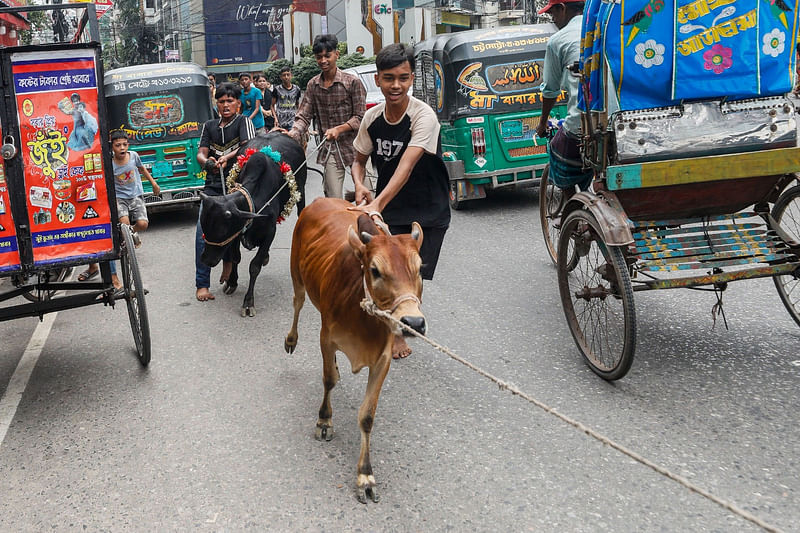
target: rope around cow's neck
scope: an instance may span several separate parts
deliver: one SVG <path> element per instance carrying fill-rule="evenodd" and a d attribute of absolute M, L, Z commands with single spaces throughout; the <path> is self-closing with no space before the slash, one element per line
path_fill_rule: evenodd
<path fill-rule="evenodd" d="M 512 383 L 504 381 L 478 366 L 473 364 L 446 348 L 393 317 L 389 312 L 379 309 L 373 301 L 364 298 L 361 302 L 362 309 L 368 314 L 380 317 L 396 325 L 402 330 L 421 339 L 439 351 L 498 385 L 501 390 L 507 390 L 513 394 L 520 397 L 602 443 L 631 458 L 635 461 L 676 482 L 690 491 L 702 496 L 744 519 L 767 531 L 774 532 L 781 532 L 779 528 L 762 520 L 758 517 L 727 500 L 718 497 L 687 479 L 652 461 L 593 429 L 559 412 L 554 408 L 524 392 Z"/>

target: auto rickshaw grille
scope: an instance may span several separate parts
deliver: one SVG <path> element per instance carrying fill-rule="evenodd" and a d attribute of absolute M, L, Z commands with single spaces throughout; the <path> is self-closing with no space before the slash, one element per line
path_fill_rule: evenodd
<path fill-rule="evenodd" d="M 533 155 L 546 153 L 547 149 L 547 145 L 541 145 L 539 146 L 532 146 L 517 148 L 513 148 L 508 150 L 509 157 L 521 157 Z"/>

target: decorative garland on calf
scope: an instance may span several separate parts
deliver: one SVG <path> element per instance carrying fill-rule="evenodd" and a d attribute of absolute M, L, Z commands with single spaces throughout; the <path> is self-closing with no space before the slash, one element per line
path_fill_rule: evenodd
<path fill-rule="evenodd" d="M 293 171 L 289 164 L 281 161 L 282 159 L 280 152 L 274 150 L 269 146 L 265 146 L 258 151 L 264 154 L 278 164 L 284 179 L 289 189 L 289 198 L 276 222 L 280 223 L 290 215 L 296 204 L 300 201 L 301 197 Z M 226 184 L 229 190 L 233 191 L 239 187 L 237 180 L 241 171 L 251 156 L 257 152 L 255 148 L 248 148 L 243 155 L 238 156 L 227 178 Z"/>

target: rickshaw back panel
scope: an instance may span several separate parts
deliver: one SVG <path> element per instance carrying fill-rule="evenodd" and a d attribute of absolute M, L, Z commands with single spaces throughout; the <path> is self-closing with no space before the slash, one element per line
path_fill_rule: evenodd
<path fill-rule="evenodd" d="M 14 148 L 4 162 L 0 184 L 0 225 L 5 230 L 0 245 L 0 273 L 10 273 L 20 271 L 33 272 L 57 266 L 68 266 L 117 257 L 119 244 L 116 228 L 117 214 L 110 158 L 103 141 L 107 134 L 102 86 L 97 82 L 102 70 L 99 43 L 17 47 L 0 50 L 0 60 L 11 75 L 10 98 L 2 108 L 3 133 L 4 143 Z"/>
<path fill-rule="evenodd" d="M 597 118 L 618 106 L 621 111 L 609 117 L 610 152 L 607 160 L 593 162 L 607 173 L 606 186 L 616 195 L 629 218 L 731 213 L 767 198 L 785 173 L 800 172 L 800 160 L 797 156 L 797 127 L 794 107 L 783 95 L 792 89 L 798 27 L 797 0 L 780 4 L 786 9 L 754 0 L 725 0 L 717 3 L 704 0 L 628 0 L 618 3 L 590 0 L 586 5 L 583 33 L 582 64 L 584 78 L 578 104 Z M 606 68 L 613 83 L 604 84 Z"/>

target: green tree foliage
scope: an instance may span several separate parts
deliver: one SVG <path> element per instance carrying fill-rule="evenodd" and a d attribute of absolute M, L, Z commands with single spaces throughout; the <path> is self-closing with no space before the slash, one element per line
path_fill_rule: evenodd
<path fill-rule="evenodd" d="M 52 21 L 48 16 L 47 12 L 43 11 L 32 11 L 27 13 L 27 17 L 30 22 L 30 30 L 20 30 L 20 43 L 24 45 L 32 44 L 33 37 L 34 35 L 50 28 Z"/>
<path fill-rule="evenodd" d="M 309 80 L 321 72 L 315 61 L 313 56 L 304 56 L 298 64 L 292 65 L 293 77 L 294 82 L 304 90 Z M 352 54 L 341 55 L 337 62 L 337 66 L 342 69 L 365 64 L 374 63 L 375 57 L 366 57 L 357 53 Z M 291 64 L 285 60 L 278 60 L 272 64 L 268 70 L 267 78 L 273 83 L 280 83 L 278 74 L 283 64 Z M 280 63 L 275 72 L 275 78 L 271 77 L 272 68 Z"/>
<path fill-rule="evenodd" d="M 115 28 L 117 59 L 121 66 L 127 66 L 159 62 L 160 46 L 163 40 L 161 35 L 153 28 L 145 25 L 143 15 L 138 0 L 116 0 L 115 7 L 119 15 L 118 22 Z"/>

